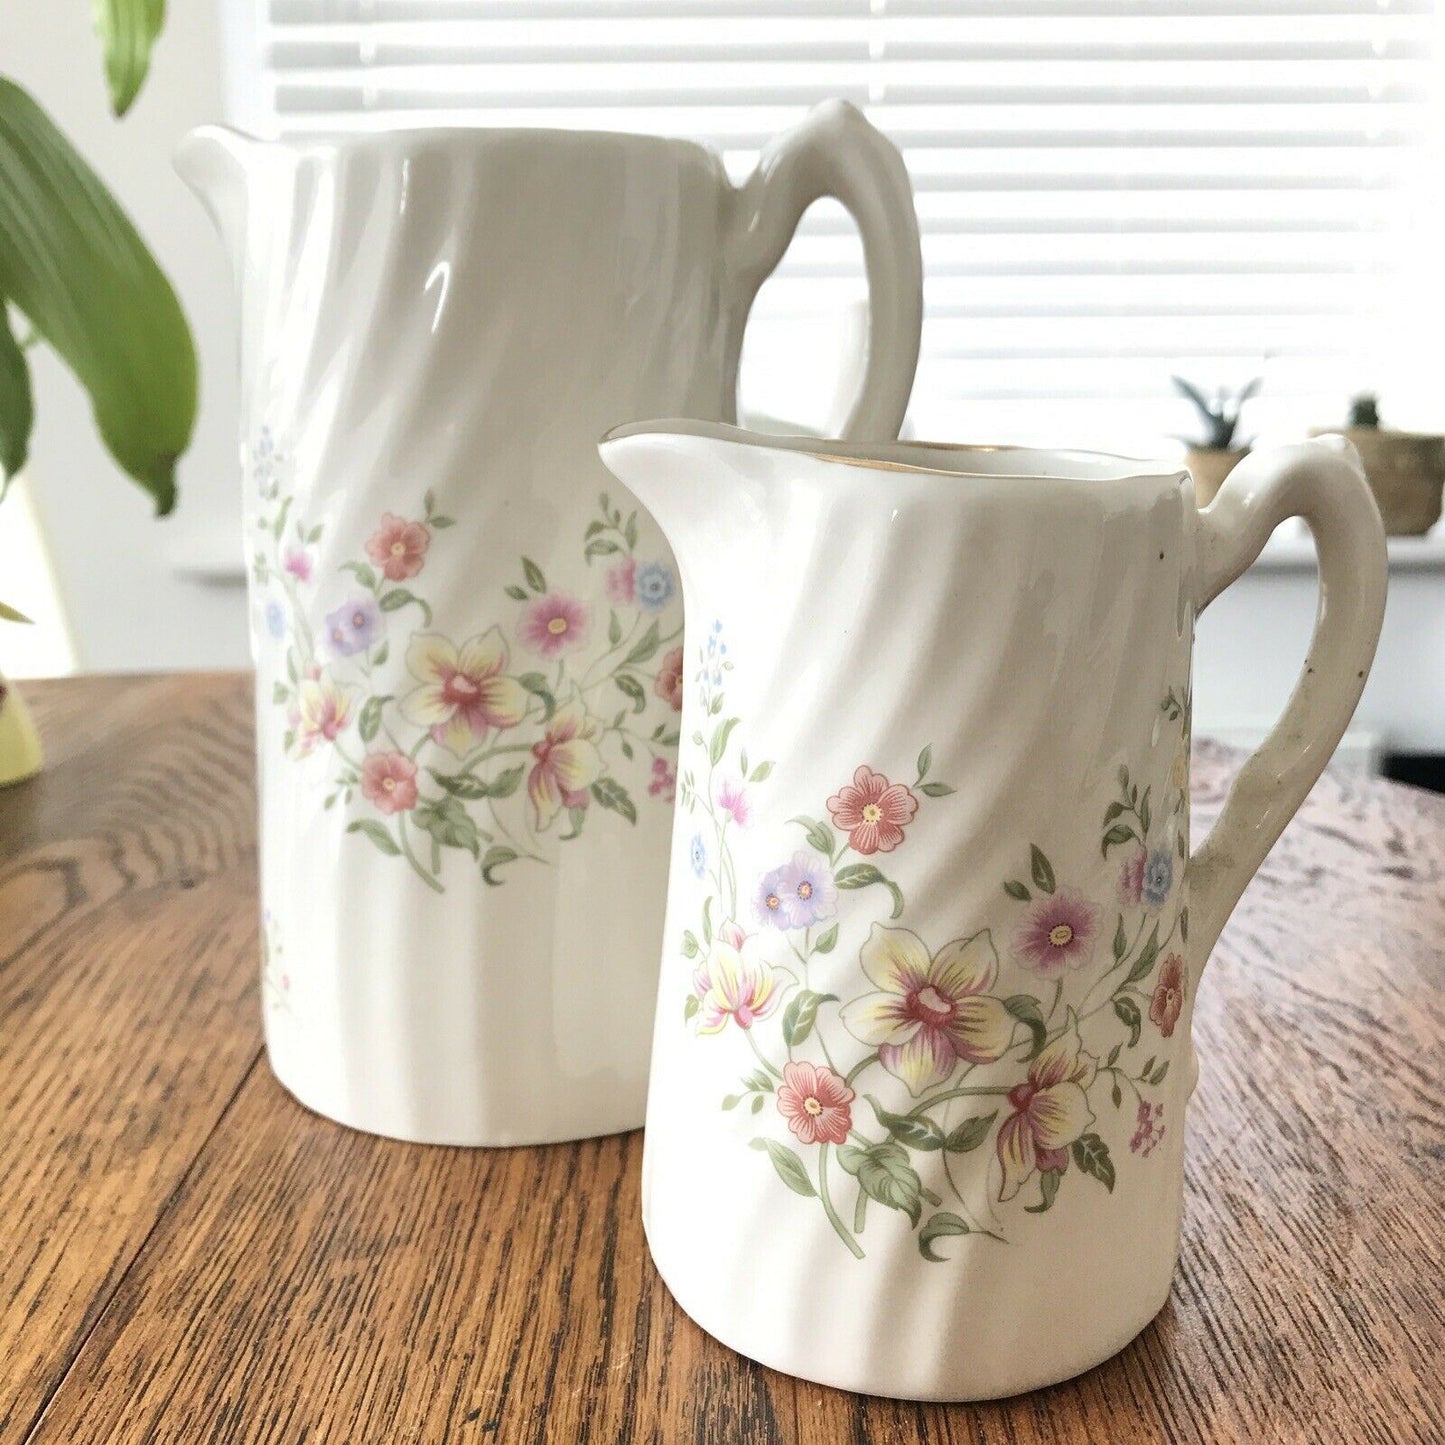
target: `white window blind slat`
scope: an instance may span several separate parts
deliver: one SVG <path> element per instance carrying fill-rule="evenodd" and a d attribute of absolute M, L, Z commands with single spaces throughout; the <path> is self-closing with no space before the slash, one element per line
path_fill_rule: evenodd
<path fill-rule="evenodd" d="M 1116 442 L 1188 426 L 1167 379 L 1180 370 L 1209 383 L 1266 375 L 1258 417 L 1286 428 L 1335 419 L 1348 393 L 1405 373 L 1400 326 L 1439 222 L 1427 203 L 1445 149 L 1437 0 L 232 0 L 256 7 L 254 52 L 237 59 L 274 130 L 293 133 L 398 125 L 554 125 L 690 136 L 718 147 L 735 179 L 748 174 L 764 141 L 827 96 L 851 99 L 903 149 L 915 181 L 926 268 L 924 351 L 914 409 L 918 428 L 951 434 L 991 417 L 988 435 Z M 745 394 L 773 415 L 790 414 L 786 379 L 835 346 L 841 316 L 863 296 L 861 246 L 842 208 L 825 201 L 811 211 L 783 265 L 761 294 L 745 367 Z"/>

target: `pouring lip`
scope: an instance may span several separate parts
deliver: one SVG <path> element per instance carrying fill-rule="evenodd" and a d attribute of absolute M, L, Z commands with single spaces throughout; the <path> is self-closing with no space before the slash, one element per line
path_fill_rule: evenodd
<path fill-rule="evenodd" d="M 936 442 L 921 440 L 851 441 L 813 436 L 760 433 L 734 425 L 679 418 L 632 422 L 610 429 L 602 439 L 601 445 L 635 436 L 681 436 L 801 454 L 820 462 L 866 470 L 952 478 L 983 478 L 1020 481 L 1102 483 L 1188 481 L 1187 467 L 1166 459 L 1150 459 L 1079 448 L 1054 448 L 1007 444 Z M 1017 459 L 1024 465 L 1000 468 L 929 464 L 923 457 L 964 460 L 971 458 Z M 1044 460 L 1053 465 L 1039 467 Z"/>

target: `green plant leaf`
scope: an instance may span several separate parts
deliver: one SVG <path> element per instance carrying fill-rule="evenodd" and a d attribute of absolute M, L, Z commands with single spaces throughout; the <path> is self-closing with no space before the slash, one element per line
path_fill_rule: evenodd
<path fill-rule="evenodd" d="M 1062 1170 L 1047 1170 L 1040 1175 L 1041 1193 L 1041 1201 L 1039 1205 L 1025 1206 L 1025 1212 L 1036 1213 L 1043 1213 L 1052 1207 L 1055 1200 L 1062 1175 Z"/>
<path fill-rule="evenodd" d="M 1047 1026 L 1038 1001 L 1030 995 L 1013 995 L 1003 1001 L 1005 1008 L 1010 1015 L 1030 1029 L 1032 1036 L 1032 1042 L 1028 1059 L 1036 1058 L 1044 1047 L 1047 1037 Z"/>
<path fill-rule="evenodd" d="M 535 592 L 544 592 L 546 588 L 545 576 L 539 566 L 529 558 L 523 556 L 522 561 L 524 576 L 528 586 Z"/>
<path fill-rule="evenodd" d="M 642 638 L 630 649 L 623 662 L 623 666 L 635 665 L 650 659 L 658 649 L 660 638 L 658 624 L 654 622 L 649 625 Z"/>
<path fill-rule="evenodd" d="M 1099 1180 L 1111 1193 L 1115 1183 L 1115 1171 L 1107 1145 L 1098 1134 L 1090 1132 L 1083 1135 L 1072 1143 L 1071 1155 L 1076 1166 L 1083 1172 Z"/>
<path fill-rule="evenodd" d="M 1116 822 L 1105 834 L 1101 842 L 1101 854 L 1106 856 L 1110 848 L 1121 844 L 1137 837 L 1133 828 L 1126 824 Z"/>
<path fill-rule="evenodd" d="M 168 513 L 175 504 L 175 467 L 190 441 L 196 414 L 197 365 L 191 334 L 174 291 L 116 200 L 33 99 L 15 83 L 0 77 L 0 291 L 69 366 L 90 396 L 100 436 L 118 464 L 153 496 L 158 514 Z"/>
<path fill-rule="evenodd" d="M 685 1001 L 684 1008 L 684 1023 L 689 1021 L 700 1011 L 700 1001 L 696 994 L 689 993 Z"/>
<path fill-rule="evenodd" d="M 940 1151 L 945 1145 L 945 1134 L 939 1126 L 926 1116 L 901 1115 L 885 1110 L 874 1097 L 869 1094 L 868 1101 L 872 1107 L 880 1125 L 896 1140 L 904 1146 L 925 1152 Z"/>
<path fill-rule="evenodd" d="M 951 1153 L 959 1153 L 970 1152 L 980 1146 L 987 1138 L 997 1115 L 996 1110 L 987 1115 L 969 1118 L 950 1131 L 944 1143 L 944 1148 Z"/>
<path fill-rule="evenodd" d="M 947 1212 L 934 1213 L 918 1233 L 918 1246 L 922 1257 L 932 1262 L 947 1262 L 944 1256 L 937 1254 L 932 1247 L 933 1241 L 943 1237 L 965 1235 L 971 1232 L 970 1227 L 960 1216 Z"/>
<path fill-rule="evenodd" d="M 476 857 L 481 849 L 477 826 L 458 797 L 449 796 L 437 801 L 425 801 L 419 804 L 411 815 L 415 826 L 431 835 L 438 845 L 464 849 Z"/>
<path fill-rule="evenodd" d="M 1112 945 L 1113 956 L 1116 962 L 1121 962 L 1127 950 L 1127 936 L 1122 914 L 1118 919 Z"/>
<path fill-rule="evenodd" d="M 1032 893 L 1025 884 L 1017 880 L 1008 880 L 1003 885 L 1004 891 L 1011 897 L 1022 902 L 1029 901 L 1032 897 Z"/>
<path fill-rule="evenodd" d="M 750 1146 L 755 1149 L 765 1149 L 769 1155 L 776 1171 L 784 1183 L 795 1192 L 806 1197 L 816 1196 L 816 1191 L 799 1156 L 791 1149 L 775 1140 L 760 1137 L 752 1140 Z"/>
<path fill-rule="evenodd" d="M 1054 871 L 1046 855 L 1035 845 L 1031 845 L 1031 872 L 1034 883 L 1044 893 L 1051 894 L 1055 891 L 1056 883 Z"/>
<path fill-rule="evenodd" d="M 33 396 L 28 362 L 10 327 L 7 305 L 0 294 L 0 482 L 7 484 L 23 467 L 28 455 L 28 445 L 33 423 Z"/>
<path fill-rule="evenodd" d="M 820 994 L 804 989 L 791 1000 L 784 1013 L 782 1027 L 784 1041 L 790 1048 L 803 1042 L 812 1032 L 819 1006 L 826 1001 L 837 1001 L 837 994 Z"/>
<path fill-rule="evenodd" d="M 855 864 L 839 869 L 835 875 L 836 887 L 849 890 L 858 889 L 877 884 L 888 888 L 893 900 L 892 919 L 900 918 L 904 908 L 904 900 L 900 888 L 871 864 Z"/>
<path fill-rule="evenodd" d="M 641 685 L 632 675 L 625 673 L 616 673 L 612 679 L 613 684 L 632 702 L 633 713 L 640 713 L 645 710 L 647 701 L 646 693 Z"/>
<path fill-rule="evenodd" d="M 1134 983 L 1146 977 L 1153 968 L 1160 952 L 1158 933 L 1158 925 L 1156 922 L 1149 937 L 1135 962 L 1131 967 L 1125 979 L 1126 984 Z"/>
<path fill-rule="evenodd" d="M 389 856 L 398 856 L 401 850 L 387 829 L 373 820 L 357 820 L 348 825 L 347 833 L 359 833 L 369 838 L 381 852 Z"/>
<path fill-rule="evenodd" d="M 836 842 L 834 834 L 827 824 L 801 814 L 789 821 L 805 828 L 806 840 L 811 847 L 831 858 Z"/>
<path fill-rule="evenodd" d="M 840 1166 L 847 1172 L 858 1178 L 860 1186 L 869 1197 L 886 1206 L 906 1213 L 916 1228 L 921 1216 L 922 1183 L 917 1173 L 909 1163 L 907 1153 L 902 1146 L 890 1139 L 863 1148 L 847 1145 L 838 1148 L 837 1155 Z"/>
<path fill-rule="evenodd" d="M 1113 1010 L 1122 1023 L 1130 1029 L 1129 1048 L 1136 1046 L 1140 1037 L 1142 1024 L 1140 1010 L 1132 998 L 1122 995 L 1112 999 Z"/>
<path fill-rule="evenodd" d="M 839 932 L 839 925 L 835 923 L 818 937 L 813 946 L 814 954 L 827 954 L 833 951 L 837 943 Z"/>
<path fill-rule="evenodd" d="M 926 797 L 937 798 L 951 795 L 956 791 L 953 787 L 938 781 L 922 784 L 920 790 Z"/>
<path fill-rule="evenodd" d="M 927 774 L 931 766 L 932 758 L 932 749 L 930 744 L 922 749 L 917 760 L 917 775 L 920 782 Z"/>
<path fill-rule="evenodd" d="M 692 958 L 698 957 L 701 951 L 696 936 L 689 930 L 684 930 L 682 942 L 682 950 L 685 957 Z"/>
<path fill-rule="evenodd" d="M 726 752 L 728 740 L 734 728 L 738 725 L 739 719 L 735 718 L 730 718 L 719 724 L 715 731 L 709 747 L 709 759 L 715 765 L 721 761 Z"/>
<path fill-rule="evenodd" d="M 519 856 L 515 850 L 498 844 L 489 848 L 481 860 L 481 872 L 485 882 L 492 886 L 501 886 L 502 880 L 493 875 L 496 869 L 516 860 Z"/>
<path fill-rule="evenodd" d="M 601 807 L 618 813 L 634 824 L 637 822 L 636 808 L 626 788 L 615 779 L 609 776 L 601 779 L 592 785 L 590 790 L 593 797 Z"/>
<path fill-rule="evenodd" d="M 114 114 L 119 117 L 125 114 L 137 96 L 147 76 L 152 49 L 165 22 L 165 0 L 93 0 L 93 24 L 103 44 L 105 70 Z"/>

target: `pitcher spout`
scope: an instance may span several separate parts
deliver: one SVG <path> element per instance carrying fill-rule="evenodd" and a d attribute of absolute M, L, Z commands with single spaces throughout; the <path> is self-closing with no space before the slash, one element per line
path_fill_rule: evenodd
<path fill-rule="evenodd" d="M 181 141 L 172 160 L 178 174 L 201 201 L 224 241 L 236 278 L 242 276 L 249 200 L 262 154 L 268 149 L 264 142 L 227 126 L 205 125 L 189 132 Z"/>

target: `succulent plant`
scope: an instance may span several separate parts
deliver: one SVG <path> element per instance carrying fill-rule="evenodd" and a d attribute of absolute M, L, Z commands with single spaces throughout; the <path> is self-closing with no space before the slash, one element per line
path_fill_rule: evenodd
<path fill-rule="evenodd" d="M 1379 430 L 1381 424 L 1378 406 L 1378 399 L 1374 393 L 1361 393 L 1353 398 L 1350 405 L 1348 425 L 1352 428 Z"/>
<path fill-rule="evenodd" d="M 1263 378 L 1256 377 L 1235 392 L 1223 386 L 1216 390 L 1214 402 L 1210 402 L 1200 388 L 1177 375 L 1170 378 L 1176 390 L 1193 404 L 1203 425 L 1203 435 L 1197 439 L 1185 439 L 1187 444 L 1201 450 L 1237 450 L 1249 445 L 1236 437 L 1243 404 L 1259 392 Z"/>

